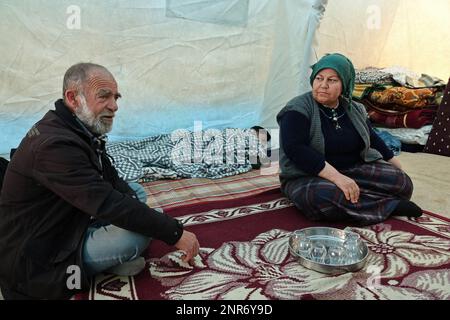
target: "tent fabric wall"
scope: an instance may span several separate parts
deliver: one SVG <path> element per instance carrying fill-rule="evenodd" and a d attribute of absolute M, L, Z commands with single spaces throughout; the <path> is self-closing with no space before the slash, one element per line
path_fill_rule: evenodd
<path fill-rule="evenodd" d="M 110 141 L 131 139 L 170 132 L 178 128 L 192 129 L 195 121 L 202 121 L 202 129 L 235 127 L 242 128 L 260 124 L 276 128 L 275 114 L 289 99 L 307 90 L 309 85 L 304 79 L 312 58 L 312 43 L 319 19 L 324 10 L 325 0 L 102 0 L 93 1 L 82 0 L 74 2 L 69 0 L 5 0 L 0 3 L 0 33 L 2 40 L 0 51 L 0 154 L 7 154 L 11 148 L 16 147 L 29 128 L 49 110 L 53 108 L 53 102 L 61 96 L 63 74 L 70 65 L 82 61 L 88 61 L 105 65 L 116 77 L 122 97 L 114 127 L 110 135 Z"/>
<path fill-rule="evenodd" d="M 446 81 L 450 75 L 450 65 L 449 61 L 450 53 L 450 1 L 446 0 L 334 0 L 330 0 L 317 34 L 318 41 L 317 56 L 319 57 L 328 52 L 342 52 L 351 58 L 357 68 L 401 66 L 409 69 L 419 75 L 423 73 L 438 77 Z"/>

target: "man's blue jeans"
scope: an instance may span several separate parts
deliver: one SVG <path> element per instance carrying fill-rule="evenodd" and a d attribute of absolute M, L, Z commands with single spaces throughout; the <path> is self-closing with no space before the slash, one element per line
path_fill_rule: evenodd
<path fill-rule="evenodd" d="M 97 223 L 89 227 L 86 233 L 82 252 L 84 267 L 88 276 L 92 276 L 112 267 L 137 258 L 148 246 L 151 239 L 143 235 L 117 227 L 113 225 L 104 225 Z M 129 183 L 130 187 L 135 191 L 140 201 L 145 203 L 147 197 L 145 191 L 141 185 L 137 183 Z"/>

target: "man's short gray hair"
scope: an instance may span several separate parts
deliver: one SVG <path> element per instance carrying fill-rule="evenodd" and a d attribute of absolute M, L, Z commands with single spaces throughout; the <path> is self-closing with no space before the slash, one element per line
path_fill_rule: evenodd
<path fill-rule="evenodd" d="M 65 99 L 65 93 L 69 88 L 76 87 L 78 91 L 82 92 L 82 83 L 86 80 L 93 70 L 101 70 L 106 72 L 110 74 L 110 72 L 103 66 L 97 64 L 91 63 L 77 63 L 69 68 L 66 72 L 64 76 L 63 85 L 63 99 Z"/>

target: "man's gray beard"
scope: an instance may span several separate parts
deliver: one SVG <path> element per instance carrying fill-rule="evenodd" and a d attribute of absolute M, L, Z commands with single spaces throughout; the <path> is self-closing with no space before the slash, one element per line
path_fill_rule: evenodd
<path fill-rule="evenodd" d="M 102 122 L 101 117 L 102 116 L 110 113 L 106 112 L 101 112 L 96 118 L 95 116 L 88 106 L 86 100 L 84 96 L 80 94 L 80 98 L 81 102 L 80 106 L 75 110 L 75 114 L 90 131 L 96 134 L 102 135 L 107 133 L 112 130 L 112 124 L 104 123 Z"/>

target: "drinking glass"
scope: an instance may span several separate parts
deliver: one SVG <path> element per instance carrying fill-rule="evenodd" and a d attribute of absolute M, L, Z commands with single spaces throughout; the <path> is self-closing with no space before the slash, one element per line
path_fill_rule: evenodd
<path fill-rule="evenodd" d="M 312 260 L 316 262 L 323 263 L 324 263 L 326 255 L 327 255 L 327 250 L 325 246 L 325 245 L 320 242 L 314 242 L 311 248 L 310 255 Z"/>
<path fill-rule="evenodd" d="M 340 265 L 344 263 L 346 257 L 345 254 L 345 249 L 341 246 L 332 246 L 328 248 L 328 254 L 329 264 L 334 265 Z"/>
<path fill-rule="evenodd" d="M 344 242 L 343 246 L 345 250 L 346 264 L 351 264 L 357 262 L 360 258 L 360 244 L 361 240 L 359 235 L 353 232 L 349 232 L 346 234 L 346 238 Z"/>
<path fill-rule="evenodd" d="M 296 236 L 298 240 L 298 254 L 302 256 L 302 257 L 309 258 L 310 254 L 311 247 L 312 245 L 311 240 L 307 237 L 305 233 L 301 232 L 300 232 L 296 234 Z"/>

